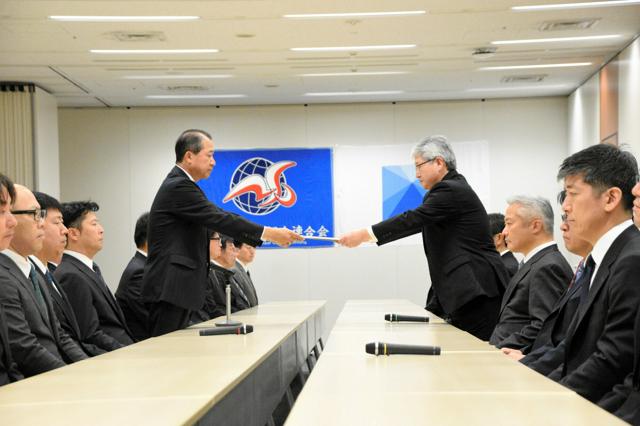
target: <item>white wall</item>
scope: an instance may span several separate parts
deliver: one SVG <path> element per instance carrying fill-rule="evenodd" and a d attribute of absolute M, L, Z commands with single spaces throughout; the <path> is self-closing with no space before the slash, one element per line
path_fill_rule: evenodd
<path fill-rule="evenodd" d="M 600 88 L 599 79 L 599 74 L 595 74 L 586 82 L 570 95 L 569 100 L 569 153 L 572 154 L 592 145 L 600 143 L 600 119 L 599 92 Z"/>
<path fill-rule="evenodd" d="M 217 147 L 232 148 L 259 147 L 314 147 L 341 144 L 355 145 L 398 144 L 414 143 L 428 134 L 445 134 L 452 141 L 485 140 L 490 143 L 491 201 L 487 211 L 504 211 L 506 197 L 517 193 L 536 194 L 554 200 L 560 187 L 555 179 L 558 166 L 567 153 L 567 99 L 559 97 L 503 100 L 364 104 L 268 106 L 208 108 L 70 109 L 60 109 L 60 145 L 62 201 L 91 198 L 101 205 L 99 215 L 106 230 L 105 247 L 97 258 L 111 288 L 115 291 L 121 272 L 134 251 L 133 230 L 137 216 L 148 209 L 160 183 L 173 164 L 173 145 L 179 133 L 186 128 L 204 128 L 212 133 Z M 348 298 L 404 298 L 423 305 L 429 283 L 427 266 L 421 246 L 380 247 L 268 250 L 259 251 L 251 271 L 261 300 L 328 299 L 327 321 L 331 324 Z"/>
<path fill-rule="evenodd" d="M 638 38 L 627 48 L 619 55 L 619 85 L 620 89 L 619 94 L 619 135 L 618 139 L 621 144 L 628 144 L 636 154 L 640 153 L 640 38 Z"/>
<path fill-rule="evenodd" d="M 33 97 L 33 105 L 35 153 L 34 152 L 36 173 L 35 189 L 49 194 L 55 197 L 59 197 L 60 193 L 60 179 L 58 131 L 58 111 L 56 98 L 41 89 L 37 87 Z"/>

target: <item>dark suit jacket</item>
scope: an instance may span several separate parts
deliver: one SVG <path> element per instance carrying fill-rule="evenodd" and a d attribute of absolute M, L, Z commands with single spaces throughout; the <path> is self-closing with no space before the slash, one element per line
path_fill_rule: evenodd
<path fill-rule="evenodd" d="M 20 371 L 27 377 L 51 370 L 79 360 L 86 359 L 87 355 L 83 351 L 64 331 L 60 325 L 52 305 L 51 298 L 46 285 L 40 279 L 40 283 L 46 307 L 46 313 L 41 307 L 36 298 L 32 283 L 12 260 L 4 254 L 0 254 L 0 302 L 4 305 L 10 342 L 10 349 Z"/>
<path fill-rule="evenodd" d="M 472 300 L 481 296 L 498 297 L 504 293 L 508 280 L 508 274 L 490 235 L 488 217 L 480 200 L 462 175 L 452 170 L 426 194 L 421 206 L 374 225 L 373 230 L 379 246 L 422 231 L 424 249 L 428 263 L 433 294 L 427 302 L 427 309 L 439 315 L 450 315 Z"/>
<path fill-rule="evenodd" d="M 53 275 L 66 293 L 78 321 L 82 340 L 92 343 L 105 350 L 110 351 L 133 343 L 133 339 L 126 325 L 125 319 L 114 297 L 110 294 L 105 294 L 109 290 L 101 285 L 98 275 L 75 257 L 64 254 L 60 264 Z"/>
<path fill-rule="evenodd" d="M 148 310 L 143 302 L 141 298 L 142 282 L 146 257 L 138 251 L 136 252 L 124 270 L 119 283 L 115 296 L 122 311 L 125 317 L 127 325 L 131 331 L 134 338 L 138 341 L 148 338 L 149 334 L 147 326 L 148 322 Z"/>
<path fill-rule="evenodd" d="M 13 359 L 10 348 L 8 331 L 6 326 L 7 322 L 2 304 L 0 302 L 0 386 L 22 379 L 23 375 L 18 371 L 17 366 Z"/>
<path fill-rule="evenodd" d="M 57 287 L 53 289 L 40 269 L 34 265 L 37 271 L 40 275 L 42 279 L 46 284 L 52 299 L 52 304 L 62 328 L 84 351 L 88 356 L 96 356 L 107 352 L 96 345 L 89 342 L 82 342 L 80 330 L 75 314 L 66 294 L 60 285 L 56 281 Z"/>
<path fill-rule="evenodd" d="M 585 306 L 581 306 L 569 327 L 564 343 L 564 357 L 562 365 L 558 366 L 549 376 L 593 402 L 597 402 L 601 398 L 617 384 L 622 382 L 633 366 L 634 321 L 640 302 L 640 286 L 637 281 L 640 276 L 640 231 L 632 224 L 612 244 L 601 263 L 591 286 Z"/>
<path fill-rule="evenodd" d="M 490 339 L 490 343 L 500 348 L 505 347 L 522 349 L 533 344 L 544 321 L 562 294 L 567 288 L 573 275 L 571 267 L 555 245 L 544 248 L 537 253 L 523 265 L 510 281 L 502 301 L 499 321 Z"/>
<path fill-rule="evenodd" d="M 230 282 L 233 272 L 219 266 L 211 262 L 208 273 L 208 278 L 204 304 L 202 308 L 191 313 L 191 322 L 196 323 L 210 320 L 217 317 L 226 315 L 226 299 L 225 286 Z M 233 301 L 233 291 L 231 297 Z"/>
<path fill-rule="evenodd" d="M 507 252 L 500 256 L 506 268 L 510 278 L 512 278 L 517 272 L 519 268 L 519 263 L 514 255 L 511 251 L 507 251 Z"/>
<path fill-rule="evenodd" d="M 150 211 L 149 236 L 149 252 L 143 280 L 143 300 L 151 303 L 163 301 L 188 310 L 198 310 L 203 306 L 207 284 L 207 274 L 209 262 L 209 242 L 207 229 L 218 231 L 248 244 L 255 246 L 262 244 L 260 238 L 264 228 L 237 215 L 223 211 L 210 202 L 197 184 L 189 179 L 183 171 L 176 166 L 172 169 L 157 192 Z"/>
<path fill-rule="evenodd" d="M 257 293 L 251 278 L 247 271 L 244 268 L 237 260 L 233 269 L 231 270 L 235 273 L 234 278 L 241 288 L 246 296 L 249 307 L 253 307 L 258 305 L 258 300 Z"/>

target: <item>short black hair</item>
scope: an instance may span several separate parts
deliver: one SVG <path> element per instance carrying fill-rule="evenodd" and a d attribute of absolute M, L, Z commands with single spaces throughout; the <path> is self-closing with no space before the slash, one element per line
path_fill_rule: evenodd
<path fill-rule="evenodd" d="M 222 234 L 220 234 L 222 250 L 226 250 L 227 246 L 227 243 L 230 243 L 235 245 L 235 241 L 232 237 Z"/>
<path fill-rule="evenodd" d="M 140 248 L 147 242 L 148 238 L 149 216 L 150 216 L 149 212 L 145 212 L 139 217 L 136 222 L 134 234 L 134 240 L 136 247 Z"/>
<path fill-rule="evenodd" d="M 72 228 L 81 229 L 81 224 L 87 213 L 99 211 L 99 206 L 97 203 L 90 201 L 75 201 L 73 202 L 68 202 L 62 203 L 62 210 L 64 223 L 67 228 Z"/>
<path fill-rule="evenodd" d="M 0 173 L 0 205 L 4 206 L 5 205 L 15 202 L 16 196 L 15 188 L 13 183 L 11 179 L 4 174 Z M 10 200 L 5 199 L 2 197 L 1 190 L 3 188 L 5 188 L 10 198 Z"/>
<path fill-rule="evenodd" d="M 202 141 L 205 139 L 212 139 L 211 135 L 205 131 L 197 129 L 189 129 L 182 132 L 182 133 L 177 140 L 175 146 L 176 162 L 181 162 L 187 152 L 193 152 L 194 154 L 198 154 L 202 148 Z"/>
<path fill-rule="evenodd" d="M 630 152 L 622 150 L 616 146 L 605 144 L 597 144 L 584 149 L 566 158 L 560 166 L 557 178 L 561 180 L 569 176 L 580 176 L 586 184 L 590 185 L 601 193 L 610 187 L 617 187 L 622 191 L 623 199 L 623 206 L 626 211 L 631 211 L 633 204 L 634 197 L 631 192 L 638 180 L 638 166 L 635 158 Z"/>
<path fill-rule="evenodd" d="M 504 228 L 505 224 L 505 218 L 503 214 L 499 213 L 492 213 L 488 214 L 490 229 L 491 236 L 501 233 Z"/>
<path fill-rule="evenodd" d="M 61 203 L 55 198 L 45 193 L 41 192 L 34 191 L 33 193 L 41 209 L 45 210 L 52 209 L 56 209 L 61 212 L 63 211 Z"/>

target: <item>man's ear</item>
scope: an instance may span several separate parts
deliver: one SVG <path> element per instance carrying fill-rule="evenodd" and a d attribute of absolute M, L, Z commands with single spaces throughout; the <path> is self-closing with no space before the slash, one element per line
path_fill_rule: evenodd
<path fill-rule="evenodd" d="M 544 232 L 544 227 L 543 220 L 540 218 L 533 218 L 530 223 L 529 225 L 531 228 L 533 233 L 535 234 L 539 234 L 543 232 Z"/>
<path fill-rule="evenodd" d="M 606 190 L 602 193 L 601 197 L 603 197 L 605 211 L 609 213 L 613 211 L 622 201 L 623 195 L 621 189 L 617 187 L 611 187 Z"/>
<path fill-rule="evenodd" d="M 78 240 L 80 236 L 80 230 L 74 227 L 69 227 L 68 230 L 67 238 L 68 242 L 72 241 L 74 242 Z"/>

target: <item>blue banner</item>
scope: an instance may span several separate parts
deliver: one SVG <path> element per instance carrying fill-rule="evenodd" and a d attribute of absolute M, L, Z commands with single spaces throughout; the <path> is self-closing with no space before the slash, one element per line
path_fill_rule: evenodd
<path fill-rule="evenodd" d="M 214 153 L 216 164 L 209 178 L 197 182 L 211 201 L 224 210 L 238 214 L 250 220 L 266 226 L 279 227 L 286 227 L 304 236 L 334 236 L 332 164 L 332 150 L 328 148 L 317 149 L 221 150 Z M 312 240 L 306 240 L 300 243 L 294 243 L 293 247 L 333 246 L 332 242 Z M 266 241 L 262 247 L 272 248 L 277 246 Z"/>

